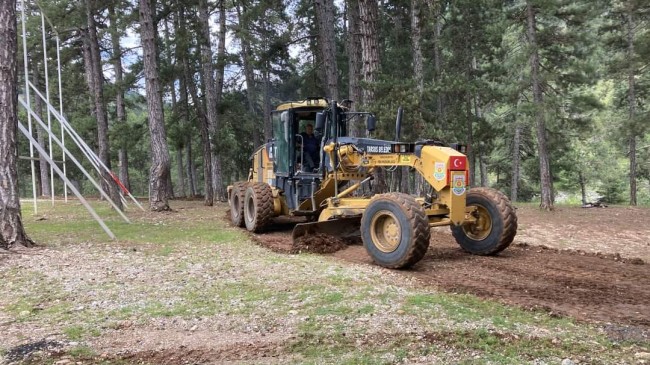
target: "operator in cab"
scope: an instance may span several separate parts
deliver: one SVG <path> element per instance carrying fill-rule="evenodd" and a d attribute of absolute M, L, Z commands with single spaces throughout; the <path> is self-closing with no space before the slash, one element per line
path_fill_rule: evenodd
<path fill-rule="evenodd" d="M 305 132 L 301 133 L 303 145 L 304 155 L 303 171 L 312 172 L 319 167 L 320 161 L 320 156 L 319 152 L 320 148 L 320 142 L 318 138 L 314 135 L 314 129 L 312 124 L 307 124 L 305 128 Z"/>

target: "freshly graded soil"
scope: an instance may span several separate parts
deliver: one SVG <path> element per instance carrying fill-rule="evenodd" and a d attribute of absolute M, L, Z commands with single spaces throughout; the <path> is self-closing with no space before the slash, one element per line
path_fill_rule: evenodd
<path fill-rule="evenodd" d="M 417 277 L 422 284 L 452 292 L 472 294 L 528 309 L 543 310 L 552 314 L 569 316 L 582 320 L 607 323 L 608 332 L 616 334 L 620 325 L 635 328 L 631 337 L 638 339 L 650 339 L 650 264 L 646 262 L 649 255 L 650 231 L 643 225 L 634 225 L 633 221 L 648 212 L 642 210 L 625 208 L 592 209 L 566 208 L 556 214 L 537 211 L 533 208 L 526 208 L 518 213 L 520 227 L 535 228 L 522 230 L 510 247 L 497 256 L 477 256 L 466 253 L 455 242 L 448 229 L 433 229 L 429 250 L 423 260 L 408 270 L 400 271 L 403 275 Z M 274 232 L 252 236 L 255 241 L 277 252 L 296 253 L 291 238 L 292 221 L 284 220 L 273 226 Z M 342 260 L 360 264 L 375 265 L 362 245 L 350 245 L 332 254 Z M 340 248 L 340 239 L 327 241 L 327 237 L 318 237 L 313 241 L 302 240 L 298 245 L 310 247 L 309 252 L 328 253 L 331 247 Z M 625 247 L 602 243 L 605 238 L 626 236 Z M 580 220 L 580 224 L 556 216 L 570 217 L 573 209 Z M 576 247 L 571 247 L 571 237 L 579 237 Z M 557 238 L 562 232 L 568 233 L 559 243 Z M 606 215 L 609 220 L 607 227 L 601 224 Z M 622 221 L 621 229 L 616 229 L 618 220 Z"/>

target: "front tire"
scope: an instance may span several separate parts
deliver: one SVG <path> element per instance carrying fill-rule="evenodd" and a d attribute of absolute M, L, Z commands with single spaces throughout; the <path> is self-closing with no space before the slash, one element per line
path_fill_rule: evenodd
<path fill-rule="evenodd" d="M 517 229 L 517 218 L 514 209 L 509 200 L 503 193 L 491 188 L 473 188 L 467 193 L 466 206 L 473 206 L 477 208 L 475 212 L 476 222 L 455 226 L 451 226 L 452 234 L 463 250 L 478 255 L 494 255 L 506 249 L 513 242 Z"/>
<path fill-rule="evenodd" d="M 371 201 L 363 214 L 361 221 L 362 240 L 368 253 L 379 266 L 394 269 L 401 269 L 410 267 L 421 260 L 424 256 L 428 248 L 430 239 L 430 232 L 424 208 L 410 195 L 399 193 L 390 193 L 376 196 Z"/>
<path fill-rule="evenodd" d="M 259 182 L 249 184 L 246 190 L 244 200 L 244 219 L 247 230 L 257 233 L 261 232 L 266 227 L 273 216 L 274 212 L 274 201 L 271 188 L 268 184 Z"/>

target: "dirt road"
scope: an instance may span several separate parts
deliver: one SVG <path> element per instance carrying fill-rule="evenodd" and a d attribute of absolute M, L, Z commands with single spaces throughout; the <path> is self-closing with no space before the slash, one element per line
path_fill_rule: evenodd
<path fill-rule="evenodd" d="M 637 257 L 648 257 L 647 236 L 642 229 L 630 222 L 632 215 L 640 220 L 638 211 L 630 211 L 625 208 L 607 208 L 611 210 L 593 211 L 596 216 L 609 215 L 608 227 L 601 227 L 602 221 L 595 219 L 591 221 L 583 217 L 584 223 L 577 227 L 573 221 L 564 221 L 556 215 L 531 211 L 520 212 L 520 225 L 525 229 L 511 247 L 496 257 L 484 257 L 469 255 L 461 250 L 447 229 L 439 229 L 432 232 L 431 245 L 424 259 L 410 270 L 402 271 L 403 275 L 411 275 L 420 279 L 423 285 L 454 292 L 475 294 L 525 308 L 541 309 L 559 315 L 566 315 L 583 320 L 631 326 L 639 329 L 644 338 L 648 338 L 650 327 L 650 265 Z M 280 252 L 291 252 L 291 221 L 281 220 L 273 232 L 253 236 L 258 243 Z M 638 252 L 639 256 L 621 255 L 617 246 L 604 246 L 600 236 L 613 236 L 607 229 L 616 230 L 616 223 L 611 217 L 624 221 L 628 229 L 638 228 L 634 235 L 638 240 L 626 241 L 625 252 Z M 362 245 L 352 245 L 332 255 L 342 260 L 369 265 L 373 264 Z M 576 247 L 571 247 L 569 237 L 559 245 L 554 235 L 567 229 L 573 223 L 572 234 L 581 237 Z M 534 233 L 524 228 L 537 227 L 552 227 L 545 230 L 538 228 Z M 585 251 L 585 247 L 592 247 L 599 250 Z M 559 214 L 572 215 L 569 210 Z M 590 214 L 573 207 L 583 214 Z M 590 246 L 588 237 L 594 240 Z M 608 247 L 609 251 L 600 251 Z"/>

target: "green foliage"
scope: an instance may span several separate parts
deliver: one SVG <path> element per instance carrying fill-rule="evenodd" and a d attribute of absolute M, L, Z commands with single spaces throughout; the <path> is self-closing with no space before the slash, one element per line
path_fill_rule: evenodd
<path fill-rule="evenodd" d="M 599 0 L 595 1 L 534 0 L 524 1 L 468 0 L 431 2 L 383 1 L 379 7 L 379 48 L 381 71 L 375 84 L 361 86 L 375 90 L 375 103 L 366 107 L 380 118 L 376 138 L 393 139 L 397 107 L 405 108 L 402 140 L 436 139 L 448 142 L 470 142 L 473 152 L 487 164 L 487 183 L 507 192 L 511 191 L 513 152 L 521 158 L 518 199 L 528 201 L 539 194 L 539 168 L 534 116 L 537 110 L 532 101 L 529 42 L 527 38 L 526 5 L 530 2 L 536 13 L 546 131 L 552 174 L 557 194 L 580 195 L 581 179 L 589 196 L 602 195 L 606 200 L 621 202 L 629 195 L 629 142 L 632 135 L 637 143 L 637 177 L 640 203 L 650 199 L 649 135 L 650 55 L 650 9 L 646 1 Z M 225 183 L 245 179 L 251 154 L 264 137 L 264 111 L 281 101 L 323 95 L 325 88 L 313 3 L 303 0 L 227 1 L 226 74 L 219 111 L 220 128 L 213 138 L 222 157 Z M 203 165 L 199 121 L 205 107 L 198 40 L 201 36 L 196 19 L 197 2 L 157 1 L 159 59 L 168 138 L 173 164 L 178 164 L 176 150 L 186 157 L 190 146 L 192 150 L 192 167 L 198 180 L 195 184 L 201 194 Z M 102 49 L 111 49 L 106 6 L 115 4 L 117 32 L 123 37 L 124 88 L 127 92 L 127 124 L 116 123 L 114 99 L 116 91 L 109 51 L 102 54 L 105 80 L 105 99 L 109 113 L 113 168 L 117 166 L 117 148 L 127 145 L 133 191 L 141 195 L 148 194 L 149 145 L 142 75 L 142 61 L 137 47 L 139 27 L 137 7 L 131 2 L 114 0 L 101 4 L 96 17 Z M 39 3 L 63 38 L 61 52 L 65 114 L 85 140 L 95 149 L 97 131 L 87 88 L 81 47 L 85 18 L 84 4 L 47 0 Z M 348 77 L 347 32 L 350 2 L 337 3 L 335 32 L 340 94 L 347 98 Z M 420 94 L 414 79 L 411 7 L 419 6 L 424 88 Z M 32 60 L 41 60 L 40 18 L 35 7 L 28 10 L 28 47 Z M 182 112 L 180 85 L 183 58 L 188 60 L 189 74 L 196 86 L 199 106 L 189 97 L 189 114 Z M 31 189 L 30 165 L 22 160 L 19 166 L 21 193 L 26 196 Z M 86 194 L 94 191 L 76 167 L 67 171 Z M 515 125 L 521 129 L 520 151 L 512 151 Z M 630 116 L 630 74 L 635 84 L 634 116 Z M 252 70 L 253 84 L 245 83 L 244 54 Z M 207 1 L 214 21 L 218 18 L 217 2 Z M 181 7 L 185 14 L 187 26 L 177 30 Z M 632 50 L 628 42 L 630 14 L 633 23 Z M 19 155 L 29 155 L 26 143 L 20 143 Z M 49 63 L 50 76 L 54 74 L 54 62 Z M 69 146 L 75 155 L 81 155 L 77 147 Z M 255 129 L 259 141 L 250 137 Z M 172 168 L 175 183 L 180 178 Z M 215 41 L 218 28 L 211 29 Z M 57 194 L 63 189 L 56 183 Z"/>

